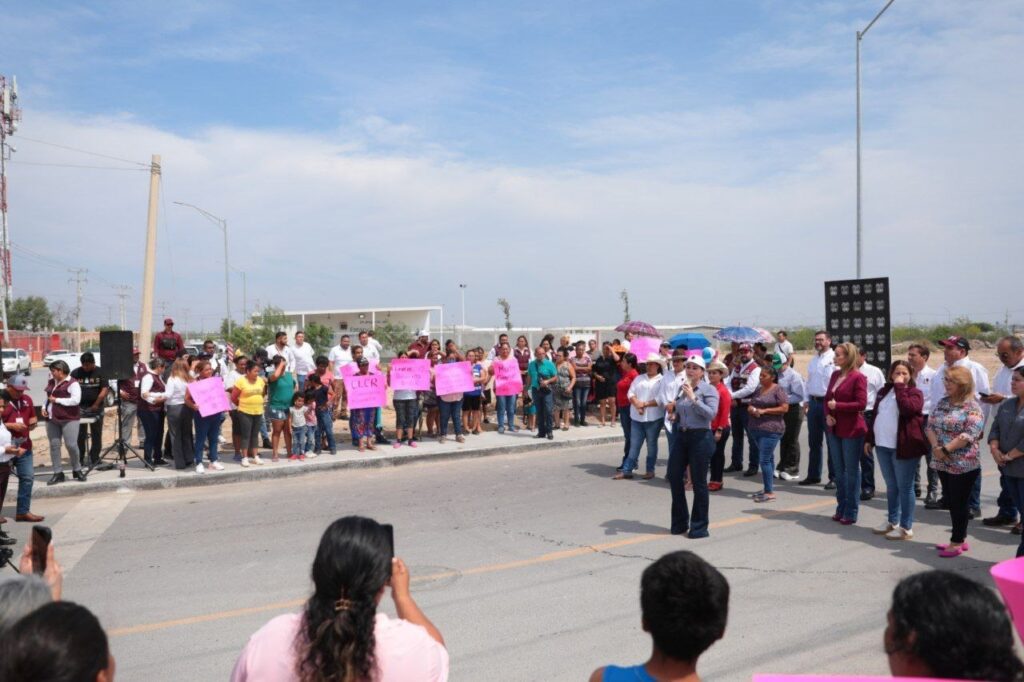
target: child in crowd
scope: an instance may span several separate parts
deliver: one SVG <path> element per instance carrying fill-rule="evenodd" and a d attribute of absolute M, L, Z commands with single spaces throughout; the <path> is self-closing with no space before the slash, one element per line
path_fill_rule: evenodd
<path fill-rule="evenodd" d="M 312 392 L 316 424 L 314 439 L 314 454 L 321 454 L 325 441 L 330 454 L 336 454 L 336 442 L 334 437 L 333 428 L 334 392 L 330 389 L 330 383 L 321 381 L 321 377 L 318 372 L 307 377 L 307 392 Z"/>
<path fill-rule="evenodd" d="M 306 417 L 305 398 L 303 394 L 296 392 L 292 399 L 292 404 L 289 411 L 292 433 L 292 451 L 289 455 L 289 460 L 305 460 L 305 451 L 304 447 L 306 438 Z"/>
<path fill-rule="evenodd" d="M 304 393 L 305 409 L 304 407 L 305 419 L 305 441 L 303 454 L 308 458 L 312 458 L 318 456 L 314 449 L 314 443 L 317 433 L 317 424 L 316 411 L 315 392 L 309 388 Z"/>

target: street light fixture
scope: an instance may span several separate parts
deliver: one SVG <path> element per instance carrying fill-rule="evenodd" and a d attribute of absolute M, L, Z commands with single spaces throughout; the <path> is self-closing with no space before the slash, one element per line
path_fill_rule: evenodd
<path fill-rule="evenodd" d="M 174 204 L 194 209 L 216 225 L 222 230 L 224 238 L 225 283 L 226 309 L 228 334 L 232 333 L 232 322 L 230 302 L 229 257 L 228 259 L 228 238 L 227 221 L 197 206 L 185 202 L 175 201 Z"/>
<path fill-rule="evenodd" d="M 856 33 L 856 278 L 860 280 L 862 271 L 862 204 L 861 143 L 861 42 L 863 37 L 895 0 L 889 0 L 886 4 L 863 30 Z"/>
<path fill-rule="evenodd" d="M 465 291 L 468 285 L 461 282 L 459 285 L 461 297 L 461 314 L 462 320 L 458 335 L 457 336 L 460 349 L 462 345 L 462 332 L 465 327 L 466 320 L 465 317 Z"/>

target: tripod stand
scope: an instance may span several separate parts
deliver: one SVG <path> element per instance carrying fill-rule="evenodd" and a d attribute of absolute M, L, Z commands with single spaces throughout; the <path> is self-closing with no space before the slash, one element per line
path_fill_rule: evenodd
<path fill-rule="evenodd" d="M 119 392 L 116 399 L 117 417 L 116 435 L 114 442 L 103 451 L 98 460 L 90 465 L 86 473 L 91 473 L 93 469 L 97 467 L 117 448 L 116 458 L 119 469 L 119 477 L 124 478 L 126 473 L 127 452 L 144 464 L 145 467 L 151 471 L 155 471 L 154 467 L 141 456 L 122 436 L 122 401 Z"/>

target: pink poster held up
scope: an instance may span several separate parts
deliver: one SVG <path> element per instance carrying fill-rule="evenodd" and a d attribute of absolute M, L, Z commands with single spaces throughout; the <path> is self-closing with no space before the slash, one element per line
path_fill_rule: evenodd
<path fill-rule="evenodd" d="M 430 359 L 396 358 L 390 363 L 390 385 L 393 390 L 403 390 L 426 391 L 430 389 Z"/>
<path fill-rule="evenodd" d="M 455 363 L 439 364 L 434 367 L 435 375 L 435 390 L 437 395 L 444 395 L 472 391 L 474 387 L 471 364 L 465 361 Z"/>
<path fill-rule="evenodd" d="M 358 373 L 358 365 L 354 361 L 341 366 L 341 371 L 343 378 L 346 378 L 354 375 Z M 379 373 L 378 360 L 374 359 L 369 359 L 369 373 L 374 374 Z"/>
<path fill-rule="evenodd" d="M 637 363 L 644 363 L 650 354 L 657 354 L 661 343 L 660 339 L 649 337 L 634 337 L 630 343 L 630 351 L 636 355 Z"/>
<path fill-rule="evenodd" d="M 379 374 L 356 374 L 343 378 L 348 398 L 349 409 L 373 408 L 385 406 L 387 399 L 385 376 Z"/>
<path fill-rule="evenodd" d="M 188 389 L 192 399 L 196 404 L 202 417 L 206 417 L 216 414 L 229 411 L 230 407 L 222 378 L 215 376 L 206 379 L 190 383 Z"/>
<path fill-rule="evenodd" d="M 520 394 L 523 389 L 523 384 L 522 377 L 520 373 L 518 361 L 514 359 L 503 360 L 497 359 L 492 364 L 492 370 L 495 375 L 495 387 L 496 395 L 501 396 L 511 396 Z"/>

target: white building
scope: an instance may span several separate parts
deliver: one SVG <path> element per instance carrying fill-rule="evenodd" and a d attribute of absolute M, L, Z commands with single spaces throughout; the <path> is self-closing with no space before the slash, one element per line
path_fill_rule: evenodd
<path fill-rule="evenodd" d="M 422 329 L 426 329 L 431 336 L 438 336 L 443 324 L 443 310 L 441 306 L 425 306 L 423 307 L 350 309 L 340 310 L 285 311 L 284 315 L 289 319 L 289 328 L 285 330 L 291 338 L 297 330 L 303 329 L 312 322 L 332 329 L 334 341 L 344 334 L 354 335 L 363 330 L 371 330 L 387 321 L 408 327 L 411 335 Z"/>

